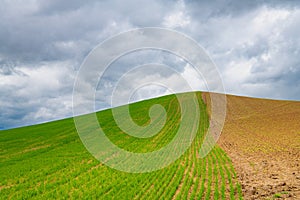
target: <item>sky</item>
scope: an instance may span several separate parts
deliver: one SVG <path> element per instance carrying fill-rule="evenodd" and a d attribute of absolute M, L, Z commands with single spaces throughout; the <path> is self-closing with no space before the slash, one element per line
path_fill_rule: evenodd
<path fill-rule="evenodd" d="M 72 95 L 74 82 L 78 71 L 86 56 L 100 43 L 112 36 L 121 32 L 136 28 L 151 27 L 159 27 L 171 29 L 181 32 L 192 38 L 203 47 L 215 64 L 219 71 L 223 81 L 225 92 L 229 94 L 263 98 L 294 100 L 300 100 L 300 4 L 296 1 L 252 1 L 230 0 L 206 1 L 181 0 L 177 1 L 151 1 L 131 0 L 127 1 L 115 0 L 106 1 L 78 0 L 70 1 L 48 0 L 27 0 L 26 4 L 19 0 L 0 0 L 0 129 L 5 129 L 44 122 L 72 116 Z M 149 62 L 155 62 L 173 66 L 178 70 L 180 75 L 190 82 L 193 90 L 206 90 L 201 78 L 196 76 L 189 64 L 169 53 L 156 50 L 148 50 L 141 52 L 135 52 L 119 59 L 113 64 L 97 87 L 97 109 L 101 109 L 111 106 L 109 94 L 113 88 L 116 80 L 131 66 L 143 65 Z M 172 88 L 176 88 L 180 91 L 186 91 L 176 83 L 177 77 L 171 72 L 152 70 L 145 70 L 141 72 L 135 72 L 130 74 L 127 82 L 128 88 L 141 85 L 141 80 L 161 79 Z M 132 101 L 148 98 L 173 92 L 172 90 L 156 85 L 147 85 L 139 88 L 130 99 Z M 119 96 L 120 104 L 128 102 L 128 97 L 123 99 Z M 122 89 L 126 91 L 125 83 Z"/>

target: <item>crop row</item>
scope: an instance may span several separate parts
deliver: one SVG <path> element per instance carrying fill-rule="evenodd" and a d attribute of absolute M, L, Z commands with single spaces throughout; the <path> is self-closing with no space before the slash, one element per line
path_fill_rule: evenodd
<path fill-rule="evenodd" d="M 92 157 L 83 146 L 76 132 L 72 119 L 68 119 L 34 126 L 0 132 L 0 143 L 1 147 L 0 156 L 0 168 L 1 172 L 0 183 L 0 199 L 96 199 L 188 199 L 242 199 L 241 188 L 237 180 L 232 163 L 223 150 L 216 145 L 205 158 L 199 158 L 198 154 L 209 123 L 205 103 L 201 100 L 201 96 L 198 92 L 200 111 L 200 126 L 190 148 L 176 161 L 163 169 L 146 173 L 128 173 L 109 168 Z M 129 136 L 123 133 L 114 121 L 111 109 L 97 113 L 100 124 L 109 139 L 114 143 L 125 150 L 140 153 L 158 150 L 170 143 L 179 129 L 181 118 L 180 106 L 175 95 L 162 97 L 129 105 L 131 114 L 136 124 L 145 125 L 150 121 L 148 113 L 151 106 L 158 103 L 165 107 L 167 114 L 167 122 L 160 132 L 153 137 L 141 139 Z"/>

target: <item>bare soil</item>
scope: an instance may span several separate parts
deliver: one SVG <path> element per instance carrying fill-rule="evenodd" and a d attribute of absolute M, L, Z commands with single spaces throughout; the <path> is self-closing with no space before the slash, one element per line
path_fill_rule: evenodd
<path fill-rule="evenodd" d="M 245 199 L 300 199 L 300 102 L 292 101 L 281 101 L 240 97 L 227 95 L 227 113 L 225 125 L 218 143 L 225 150 L 232 160 L 239 179 L 242 185 L 243 194 Z M 209 105 L 209 96 L 207 92 L 203 95 L 205 100 Z"/>

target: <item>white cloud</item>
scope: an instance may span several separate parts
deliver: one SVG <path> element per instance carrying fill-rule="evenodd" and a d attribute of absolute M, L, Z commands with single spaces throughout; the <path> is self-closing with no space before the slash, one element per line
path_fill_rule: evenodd
<path fill-rule="evenodd" d="M 2 88 L 10 88 L 8 87 L 16 88 L 15 93 L 16 95 L 25 96 L 29 96 L 37 98 L 44 95 L 48 95 L 52 92 L 56 92 L 61 89 L 63 85 L 69 82 L 66 80 L 73 80 L 74 74 L 74 70 L 73 72 L 69 62 L 57 62 L 53 63 L 42 63 L 37 67 L 19 66 L 14 69 L 21 73 L 15 73 L 11 75 L 7 76 L 3 75 L 0 75 L 1 79 L 0 86 Z"/>
<path fill-rule="evenodd" d="M 72 84 L 75 74 L 69 62 L 51 62 L 49 63 L 40 63 L 39 67 L 18 66 L 13 69 L 18 73 L 13 72 L 9 75 L 0 74 L 0 91 L 3 95 L 0 99 L 0 110 L 1 114 L 0 118 L 1 122 L 6 124 L 6 126 L 16 126 L 51 120 L 71 116 L 72 94 Z"/>
<path fill-rule="evenodd" d="M 171 11 L 172 12 L 168 14 L 164 17 L 163 26 L 173 29 L 176 28 L 183 28 L 189 25 L 190 23 L 190 17 L 187 15 L 184 1 L 183 0 L 179 0 L 175 5 L 175 9 Z"/>
<path fill-rule="evenodd" d="M 297 87 L 291 88 L 289 78 L 300 74 L 300 64 L 297 58 L 299 56 L 300 42 L 299 37 L 295 37 L 295 33 L 300 34 L 299 23 L 299 9 L 280 8 L 276 7 L 262 6 L 243 14 L 238 17 L 228 16 L 217 16 L 209 19 L 204 23 L 196 23 L 196 27 L 199 32 L 194 34 L 199 38 L 200 43 L 204 44 L 212 58 L 216 63 L 220 70 L 225 84 L 226 91 L 233 94 L 260 97 L 287 99 L 299 99 L 300 96 L 292 96 L 296 93 Z M 281 88 L 288 88 L 275 92 L 274 87 Z M 282 91 L 285 95 L 284 97 L 279 95 Z M 286 91 L 291 91 L 288 96 Z M 291 79 L 297 82 L 295 78 Z"/>
<path fill-rule="evenodd" d="M 207 84 L 205 80 L 205 77 L 201 77 L 206 75 L 204 74 L 199 74 L 191 65 L 187 64 L 186 64 L 184 68 L 184 70 L 181 74 L 182 77 L 187 81 L 190 86 L 192 91 L 207 91 Z"/>
<path fill-rule="evenodd" d="M 190 20 L 188 16 L 185 16 L 183 12 L 182 11 L 178 11 L 180 12 L 173 13 L 164 18 L 164 20 L 163 25 L 167 27 L 172 29 L 180 27 L 181 28 L 186 27 L 190 22 Z"/>

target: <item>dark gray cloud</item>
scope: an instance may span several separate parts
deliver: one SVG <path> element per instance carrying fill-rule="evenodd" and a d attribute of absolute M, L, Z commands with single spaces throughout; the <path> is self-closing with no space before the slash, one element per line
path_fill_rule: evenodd
<path fill-rule="evenodd" d="M 81 60 L 94 46 L 110 35 L 129 28 L 140 26 L 155 26 L 159 25 L 167 9 L 166 3 L 160 4 L 155 1 L 151 2 L 133 1 L 126 2 L 126 6 L 123 1 L 72 1 L 72 4 L 68 1 L 30 1 L 26 6 L 7 1 L 2 7 L 0 15 L 1 20 L 0 23 L 0 52 L 6 58 L 12 60 L 19 60 L 31 62 L 50 60 L 75 59 Z"/>
<path fill-rule="evenodd" d="M 131 28 L 155 26 L 171 28 L 182 32 L 192 37 L 204 47 L 217 65 L 223 78 L 225 88 L 227 92 L 234 94 L 268 98 L 300 100 L 300 58 L 300 14 L 299 1 L 243 1 L 233 0 L 199 1 L 190 0 L 182 1 L 144 1 L 134 0 L 125 2 L 120 0 L 108 1 L 77 0 L 73 1 L 44 0 L 38 1 L 30 0 L 23 4 L 13 1 L 1 1 L 0 18 L 0 129 L 24 125 L 71 116 L 72 110 L 72 90 L 77 71 L 85 56 L 98 44 L 108 37 Z M 185 76 L 197 83 L 202 79 L 195 76 L 186 63 L 177 61 L 173 62 L 171 58 L 165 55 L 146 52 L 135 59 L 129 56 L 120 61 L 117 65 L 128 66 L 155 60 L 175 67 Z M 119 68 L 112 69 L 105 78 L 108 82 L 119 76 L 123 71 Z M 171 81 L 175 78 L 169 74 L 162 76 L 163 73 L 157 77 Z M 147 78 L 149 72 L 139 75 Z M 197 89 L 206 89 L 200 83 Z M 107 101 L 106 92 L 102 98 Z"/>

